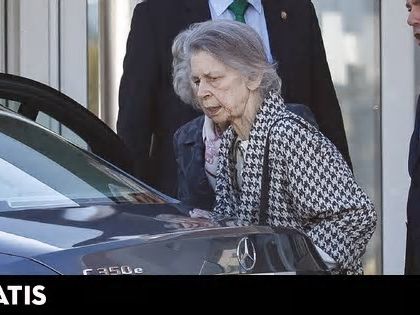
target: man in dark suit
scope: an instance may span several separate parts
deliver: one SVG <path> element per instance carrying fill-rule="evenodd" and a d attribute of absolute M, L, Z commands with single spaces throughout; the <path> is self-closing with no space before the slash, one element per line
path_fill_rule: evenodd
<path fill-rule="evenodd" d="M 411 179 L 411 184 L 409 192 L 407 207 L 407 230 L 406 249 L 405 274 L 420 274 L 420 97 L 417 102 L 417 107 L 414 130 L 410 142 L 409 161 L 408 166 Z M 407 0 L 406 4 L 409 14 L 407 22 L 413 29 L 413 34 L 416 38 L 417 44 L 420 44 L 420 1 L 416 0 Z"/>
<path fill-rule="evenodd" d="M 175 94 L 172 87 L 171 66 L 172 60 L 171 47 L 174 37 L 192 23 L 221 18 L 235 18 L 226 8 L 233 1 L 211 0 L 147 0 L 137 5 L 134 11 L 124 64 L 124 71 L 120 87 L 119 112 L 117 127 L 118 133 L 136 157 L 138 176 L 157 189 L 172 196 L 176 196 L 176 163 L 173 151 L 172 140 L 174 132 L 182 125 L 201 114 L 190 106 L 183 103 Z M 285 102 L 305 104 L 311 108 L 322 132 L 335 144 L 351 168 L 351 163 L 341 113 L 328 66 L 317 18 L 313 5 L 310 0 L 250 0 L 245 16 L 245 22 L 257 29 L 267 47 L 267 56 L 278 63 L 278 72 L 283 81 L 282 94 Z"/>

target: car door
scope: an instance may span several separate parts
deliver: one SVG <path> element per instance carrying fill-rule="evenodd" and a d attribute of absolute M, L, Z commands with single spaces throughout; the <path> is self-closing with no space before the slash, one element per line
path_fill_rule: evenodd
<path fill-rule="evenodd" d="M 28 118 L 41 124 L 51 130 L 61 135 L 74 144 L 87 150 L 92 152 L 115 165 L 134 176 L 133 160 L 129 151 L 116 133 L 92 113 L 74 100 L 60 92 L 50 87 L 38 82 L 25 78 L 8 74 L 0 73 L 0 109 L 14 111 Z M 51 122 L 46 124 L 46 121 Z"/>

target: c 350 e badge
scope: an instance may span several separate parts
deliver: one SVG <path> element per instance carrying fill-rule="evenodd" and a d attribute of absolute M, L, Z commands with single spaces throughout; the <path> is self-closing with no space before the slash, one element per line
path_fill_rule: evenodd
<path fill-rule="evenodd" d="M 100 267 L 83 269 L 83 275 L 138 275 L 143 274 L 143 270 L 141 267 L 119 266 L 111 266 L 109 267 Z"/>

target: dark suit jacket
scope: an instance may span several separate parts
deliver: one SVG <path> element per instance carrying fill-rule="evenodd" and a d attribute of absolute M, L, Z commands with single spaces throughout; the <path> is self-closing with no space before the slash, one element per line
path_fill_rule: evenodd
<path fill-rule="evenodd" d="M 405 273 L 408 274 L 420 274 L 420 138 L 420 96 L 417 103 L 417 108 L 414 131 L 412 135 L 410 144 L 409 161 L 408 166 L 411 179 L 411 184 L 409 192 L 407 207 L 407 231 L 406 250 Z"/>
<path fill-rule="evenodd" d="M 174 37 L 182 30 L 192 23 L 211 19 L 207 0 L 146 0 L 136 6 L 133 16 L 124 63 L 124 73 L 121 81 L 119 99 L 119 113 L 117 127 L 118 133 L 135 155 L 139 177 L 159 190 L 172 196 L 176 195 L 176 165 L 172 145 L 172 138 L 175 131 L 182 125 L 200 114 L 182 102 L 174 93 L 171 80 L 171 66 L 172 60 L 171 47 Z M 273 58 L 278 62 L 278 72 L 283 81 L 282 94 L 286 102 L 306 104 L 312 109 L 322 132 L 336 145 L 351 166 L 342 117 L 327 62 L 318 22 L 313 5 L 309 0 L 263 0 L 263 4 Z M 287 12 L 287 20 L 282 20 L 281 11 Z"/>

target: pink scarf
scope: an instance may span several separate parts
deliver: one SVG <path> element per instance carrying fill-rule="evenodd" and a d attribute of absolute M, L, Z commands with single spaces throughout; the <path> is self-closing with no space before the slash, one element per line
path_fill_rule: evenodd
<path fill-rule="evenodd" d="M 219 149 L 221 141 L 222 132 L 218 130 L 212 120 L 206 116 L 205 117 L 203 128 L 203 140 L 205 147 L 205 171 L 211 187 L 215 190 L 216 180 L 216 176 L 218 164 L 219 153 Z"/>

